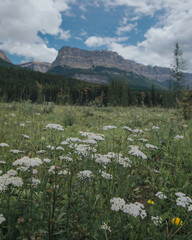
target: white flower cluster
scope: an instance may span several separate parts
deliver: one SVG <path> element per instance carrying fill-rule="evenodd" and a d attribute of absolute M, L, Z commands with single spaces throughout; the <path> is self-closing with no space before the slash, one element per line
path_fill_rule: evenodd
<path fill-rule="evenodd" d="M 111 231 L 110 225 L 109 227 L 105 222 L 101 225 L 101 229 L 104 230 L 108 230 L 110 233 Z"/>
<path fill-rule="evenodd" d="M 9 147 L 9 145 L 5 143 L 0 143 L 0 147 Z"/>
<path fill-rule="evenodd" d="M 119 198 L 114 198 L 110 200 L 111 205 L 112 203 L 111 210 L 118 212 L 119 210 L 123 210 L 124 206 L 125 206 L 125 202 L 124 199 L 117 197 Z"/>
<path fill-rule="evenodd" d="M 57 172 L 55 171 L 59 169 L 60 168 L 56 165 L 53 165 L 52 167 L 51 165 L 48 171 L 49 173 L 54 174 Z"/>
<path fill-rule="evenodd" d="M 41 150 L 37 151 L 37 154 L 42 154 L 46 153 L 46 150 Z"/>
<path fill-rule="evenodd" d="M 46 127 L 46 129 L 54 129 L 60 131 L 64 131 L 63 126 L 59 124 L 47 124 Z"/>
<path fill-rule="evenodd" d="M 0 214 L 0 224 L 1 224 L 6 220 L 3 215 L 4 214 Z"/>
<path fill-rule="evenodd" d="M 127 204 L 124 205 L 123 210 L 124 213 L 128 213 L 130 215 L 134 217 L 140 216 L 142 220 L 143 219 L 147 216 L 146 210 L 145 212 L 144 205 L 142 203 L 136 202 L 135 203 Z"/>
<path fill-rule="evenodd" d="M 185 137 L 181 135 L 177 135 L 173 138 L 176 140 L 180 140 L 184 138 Z"/>
<path fill-rule="evenodd" d="M 138 149 L 138 146 L 130 145 L 129 147 L 132 149 L 129 151 L 129 155 L 130 153 L 131 155 L 141 157 L 143 159 L 147 159 L 147 157 L 143 152 Z"/>
<path fill-rule="evenodd" d="M 6 173 L 10 176 L 16 176 L 18 174 L 16 170 L 11 169 Z"/>
<path fill-rule="evenodd" d="M 97 134 L 90 132 L 84 132 L 80 131 L 80 133 L 82 137 L 86 137 L 90 140 L 102 141 L 105 140 L 105 136 L 102 134 Z"/>
<path fill-rule="evenodd" d="M 134 131 L 129 127 L 125 126 L 123 127 L 122 128 L 122 129 L 127 130 L 131 132 Z"/>
<path fill-rule="evenodd" d="M 176 201 L 177 206 L 181 206 L 185 208 L 186 207 L 188 207 L 188 211 L 191 211 L 192 209 L 192 200 L 191 198 L 186 196 L 184 193 L 178 192 L 174 194 L 179 198 L 177 198 Z"/>
<path fill-rule="evenodd" d="M 154 126 L 153 125 L 152 130 L 158 131 L 159 129 L 159 127 L 158 126 Z"/>
<path fill-rule="evenodd" d="M 85 171 L 81 171 L 77 174 L 77 178 L 80 180 L 89 179 L 93 177 L 93 175 L 91 171 L 89 170 L 83 170 Z"/>
<path fill-rule="evenodd" d="M 100 169 L 99 173 L 100 172 L 102 177 L 109 180 L 110 179 L 114 178 L 113 177 L 111 174 L 104 172 L 106 171 L 101 171 Z"/>
<path fill-rule="evenodd" d="M 47 158 L 46 158 L 42 160 L 46 163 L 52 162 L 51 161 L 51 159 Z"/>
<path fill-rule="evenodd" d="M 65 156 L 59 156 L 59 159 L 67 162 L 73 162 L 73 159 L 71 157 Z"/>
<path fill-rule="evenodd" d="M 148 140 L 144 138 L 141 138 L 137 140 L 144 142 L 148 142 Z"/>
<path fill-rule="evenodd" d="M 80 144 L 75 147 L 75 151 L 77 154 L 85 156 L 85 157 L 90 155 L 90 152 L 96 152 L 97 150 L 96 149 L 89 146 L 89 145 Z"/>
<path fill-rule="evenodd" d="M 70 174 L 68 170 L 62 170 L 58 172 L 58 175 L 66 175 Z"/>
<path fill-rule="evenodd" d="M 24 134 L 22 134 L 22 137 L 26 139 L 30 139 L 30 137 L 28 135 Z"/>
<path fill-rule="evenodd" d="M 31 167 L 36 167 L 42 164 L 42 163 L 41 159 L 37 158 L 30 158 L 26 156 L 22 157 L 23 158 L 16 160 L 14 163 L 13 161 L 13 166 L 19 166 L 17 165 L 22 166 L 23 166 L 27 168 L 28 169 Z"/>
<path fill-rule="evenodd" d="M 106 155 L 96 154 L 94 155 L 95 157 L 95 162 L 98 163 L 106 165 L 107 164 L 111 162 L 111 159 Z"/>
<path fill-rule="evenodd" d="M 118 127 L 111 125 L 107 126 L 105 126 L 104 125 L 103 130 L 116 129 Z"/>
<path fill-rule="evenodd" d="M 23 180 L 19 177 L 15 177 L 8 174 L 3 174 L 5 175 L 0 176 L 0 191 L 4 191 L 6 190 L 8 185 L 13 185 L 15 187 L 21 187 L 23 184 Z"/>
<path fill-rule="evenodd" d="M 21 153 L 25 152 L 20 150 L 15 149 L 11 149 L 10 152 L 16 154 Z"/>
<path fill-rule="evenodd" d="M 126 157 L 123 158 L 121 154 L 119 154 L 119 158 L 117 159 L 118 163 L 124 167 L 124 168 L 127 167 L 131 167 L 131 163 L 132 163 L 130 159 Z"/>
<path fill-rule="evenodd" d="M 31 178 L 31 182 L 34 187 L 35 187 L 42 182 L 38 179 L 36 178 Z"/>
<path fill-rule="evenodd" d="M 162 218 L 158 216 L 157 217 L 151 216 L 151 219 L 156 226 L 158 226 L 162 224 Z"/>
<path fill-rule="evenodd" d="M 149 149 L 159 149 L 157 147 L 151 144 L 146 144 L 145 146 Z"/>
<path fill-rule="evenodd" d="M 47 147 L 46 145 L 47 148 L 51 150 L 55 150 L 55 146 L 48 145 Z"/>
<path fill-rule="evenodd" d="M 157 197 L 162 200 L 167 199 L 167 196 L 165 195 L 161 192 L 158 192 L 154 195 Z"/>

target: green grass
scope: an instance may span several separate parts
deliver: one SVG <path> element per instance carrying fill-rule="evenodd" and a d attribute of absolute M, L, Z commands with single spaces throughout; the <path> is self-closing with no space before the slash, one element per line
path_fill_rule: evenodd
<path fill-rule="evenodd" d="M 192 121 L 184 121 L 179 111 L 170 109 L 152 108 L 114 108 L 110 107 L 102 108 L 70 106 L 36 105 L 28 102 L 20 103 L 0 104 L 0 144 L 5 142 L 8 146 L 0 145 L 0 211 L 0 239 L 59 239 L 107 239 L 117 240 L 121 239 L 140 240 L 149 239 L 153 240 L 166 239 L 192 239 L 192 212 L 189 207 L 192 206 L 192 190 L 191 186 L 192 152 L 191 146 L 192 138 Z M 82 136 L 79 131 L 93 133 L 92 138 L 103 137 L 102 141 L 96 140 L 97 144 L 91 144 L 85 141 L 88 137 Z M 131 149 L 130 145 L 137 146 L 140 151 L 146 155 L 146 159 L 138 156 L 134 156 L 129 152 Z M 182 198 L 181 201 L 188 201 L 184 207 L 177 204 L 178 198 L 174 193 L 183 192 L 188 198 Z M 63 126 L 64 131 L 46 128 L 46 124 L 59 124 Z M 125 203 L 123 207 L 117 205 L 116 212 L 112 203 L 114 198 L 121 198 L 118 200 Z M 140 203 L 143 216 L 136 212 L 135 206 L 136 202 Z M 21 166 L 12 163 L 24 157 L 28 157 Z M 31 161 L 35 162 L 37 166 L 31 166 L 27 169 L 20 168 Z M 156 226 L 150 217 L 161 217 L 161 222 Z M 156 192 L 162 192 L 167 198 L 162 200 L 156 196 Z M 85 178 L 78 178 L 83 170 L 88 170 Z M 103 126 L 116 126 L 116 128 L 103 131 Z M 158 149 L 148 149 L 145 144 L 151 144 Z M 121 128 L 126 126 L 132 129 L 139 129 L 134 132 Z M 9 151 L 13 149 L 23 151 L 17 154 Z M 10 169 L 16 170 L 18 175 L 10 174 Z M 176 135 L 183 136 L 183 139 L 175 140 Z M 46 153 L 37 153 L 44 149 Z M 109 159 L 109 152 L 114 152 Z M 29 136 L 28 140 L 22 134 Z M 62 145 L 66 140 L 68 144 Z M 149 204 L 151 199 L 154 204 Z M 142 138 L 149 142 L 143 142 Z M 51 159 L 49 162 L 43 159 Z M 73 142 L 74 138 L 79 139 Z M 55 149 L 59 146 L 63 148 Z M 18 181 L 22 181 L 19 186 Z M 105 159 L 106 163 L 102 163 Z"/>

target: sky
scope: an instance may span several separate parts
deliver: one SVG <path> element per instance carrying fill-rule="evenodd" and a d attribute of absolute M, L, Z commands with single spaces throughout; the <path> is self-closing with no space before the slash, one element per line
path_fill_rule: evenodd
<path fill-rule="evenodd" d="M 173 62 L 174 43 L 178 42 L 183 52 L 183 58 L 185 61 L 185 71 L 192 72 L 192 0 L 0 0 L 0 49 L 4 51 L 12 62 L 17 64 L 34 60 L 46 62 L 53 62 L 57 56 L 58 51 L 61 47 L 66 46 L 74 47 L 89 50 L 108 50 L 116 52 L 124 58 L 146 65 L 170 67 Z"/>

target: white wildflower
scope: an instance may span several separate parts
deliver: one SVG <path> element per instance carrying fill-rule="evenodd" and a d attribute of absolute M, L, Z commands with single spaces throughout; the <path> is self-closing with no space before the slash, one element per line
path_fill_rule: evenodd
<path fill-rule="evenodd" d="M 14 176 L 18 174 L 16 170 L 10 169 L 12 170 L 10 170 L 6 173 L 10 176 Z"/>
<path fill-rule="evenodd" d="M 9 147 L 9 145 L 5 143 L 0 143 L 0 147 Z"/>
<path fill-rule="evenodd" d="M 147 157 L 143 152 L 138 149 L 138 146 L 130 145 L 129 147 L 132 149 L 129 151 L 129 155 L 130 153 L 131 155 L 141 157 L 143 159 L 147 159 Z"/>
<path fill-rule="evenodd" d="M 110 233 L 111 231 L 110 225 L 109 227 L 104 221 L 103 225 L 101 225 L 101 229 L 104 230 L 108 230 Z"/>
<path fill-rule="evenodd" d="M 43 159 L 43 161 L 47 163 L 51 162 L 51 159 L 47 158 Z"/>
<path fill-rule="evenodd" d="M 191 212 L 192 210 L 192 205 L 188 206 L 188 212 Z"/>
<path fill-rule="evenodd" d="M 24 172 L 28 170 L 28 168 L 26 167 L 20 166 L 22 167 L 18 167 L 17 170 L 17 171 L 21 171 Z"/>
<path fill-rule="evenodd" d="M 158 192 L 154 195 L 160 199 L 165 200 L 163 199 L 167 199 L 167 196 L 165 195 L 161 192 Z"/>
<path fill-rule="evenodd" d="M 105 126 L 104 125 L 103 130 L 116 129 L 118 127 L 111 125 L 107 126 Z"/>
<path fill-rule="evenodd" d="M 60 131 L 64 131 L 63 126 L 59 124 L 47 124 L 46 127 L 46 129 L 54 129 Z"/>
<path fill-rule="evenodd" d="M 13 161 L 13 166 L 19 166 L 17 165 L 23 166 L 27 168 L 34 167 L 41 165 L 42 163 L 41 159 L 37 158 L 30 158 L 26 156 L 22 157 L 23 158 L 16 160 L 14 163 Z"/>
<path fill-rule="evenodd" d="M 61 144 L 62 145 L 68 145 L 70 143 L 66 141 L 62 141 Z"/>
<path fill-rule="evenodd" d="M 77 142 L 81 143 L 83 141 L 81 139 L 75 138 L 68 138 L 67 137 L 66 142 L 71 143 L 76 143 Z"/>
<path fill-rule="evenodd" d="M 72 162 L 74 160 L 70 157 L 66 156 L 59 156 L 59 159 L 62 160 L 66 161 L 67 162 Z"/>
<path fill-rule="evenodd" d="M 37 154 L 42 154 L 46 153 L 46 150 L 41 150 L 37 151 Z"/>
<path fill-rule="evenodd" d="M 184 136 L 180 135 L 176 135 L 174 138 L 175 140 L 179 140 L 184 138 Z"/>
<path fill-rule="evenodd" d="M 178 197 L 182 197 L 187 196 L 185 194 L 181 192 L 178 192 L 174 194 Z"/>
<path fill-rule="evenodd" d="M 127 137 L 127 140 L 133 142 L 134 140 L 133 139 L 129 137 L 128 139 Z"/>
<path fill-rule="evenodd" d="M 157 147 L 151 144 L 146 144 L 145 146 L 149 149 L 159 149 Z"/>
<path fill-rule="evenodd" d="M 48 145 L 47 147 L 46 145 L 47 148 L 51 150 L 55 150 L 55 146 Z"/>
<path fill-rule="evenodd" d="M 58 175 L 68 175 L 70 173 L 66 170 L 62 170 L 58 172 Z"/>
<path fill-rule="evenodd" d="M 56 165 L 54 165 L 50 167 L 48 171 L 49 173 L 54 174 L 57 172 L 55 171 L 59 169 L 60 168 Z"/>
<path fill-rule="evenodd" d="M 127 130 L 131 132 L 133 132 L 133 130 L 129 127 L 126 126 L 122 127 L 122 129 Z"/>
<path fill-rule="evenodd" d="M 3 215 L 4 214 L 0 214 L 0 224 L 1 224 L 6 220 Z"/>
<path fill-rule="evenodd" d="M 148 140 L 144 138 L 141 138 L 137 140 L 144 142 L 148 142 Z"/>
<path fill-rule="evenodd" d="M 20 123 L 21 128 L 22 127 L 25 127 L 25 124 L 24 123 Z"/>
<path fill-rule="evenodd" d="M 105 165 L 111 162 L 111 159 L 106 155 L 96 154 L 95 157 L 95 161 L 96 163 L 100 163 Z"/>
<path fill-rule="evenodd" d="M 192 199 L 188 197 L 184 196 L 180 196 L 182 197 L 178 197 L 176 201 L 177 206 L 181 206 L 185 208 L 186 207 L 190 205 L 191 203 L 192 205 Z"/>
<path fill-rule="evenodd" d="M 32 185 L 36 187 L 37 185 L 41 183 L 41 181 L 39 179 L 35 178 L 31 178 L 31 181 Z"/>
<path fill-rule="evenodd" d="M 64 148 L 60 146 L 59 146 L 55 148 L 57 149 L 55 150 L 59 150 L 64 151 Z"/>
<path fill-rule="evenodd" d="M 123 210 L 123 209 L 125 205 L 125 201 L 121 198 L 117 197 L 119 198 L 114 198 L 110 200 L 111 205 L 112 203 L 111 210 L 116 211 Z"/>
<path fill-rule="evenodd" d="M 135 217 L 140 216 L 143 220 L 147 215 L 147 214 L 145 210 L 144 209 L 144 205 L 142 203 L 136 202 L 135 203 L 127 204 L 124 205 L 123 209 L 122 209 L 124 213 L 128 213 L 130 215 Z"/>
<path fill-rule="evenodd" d="M 158 126 L 154 126 L 153 125 L 152 130 L 158 131 L 159 129 L 159 127 Z"/>
<path fill-rule="evenodd" d="M 99 172 L 100 172 L 102 177 L 109 180 L 110 179 L 114 178 L 113 177 L 111 174 L 107 173 L 104 171 L 99 170 Z"/>
<path fill-rule="evenodd" d="M 156 226 L 158 226 L 162 224 L 162 218 L 158 216 L 157 217 L 151 216 L 151 219 Z"/>
<path fill-rule="evenodd" d="M 21 151 L 16 149 L 11 149 L 10 152 L 15 154 L 22 153 L 25 151 Z"/>
<path fill-rule="evenodd" d="M 0 164 L 6 164 L 6 162 L 4 161 L 0 161 Z"/>
<path fill-rule="evenodd" d="M 0 174 L 2 174 L 3 173 L 0 169 Z"/>
<path fill-rule="evenodd" d="M 89 146 L 90 145 L 85 145 L 82 144 L 78 145 L 75 147 L 75 151 L 76 153 L 81 155 L 86 156 L 90 155 L 90 152 L 96 152 L 96 149 Z"/>
<path fill-rule="evenodd" d="M 26 139 L 30 139 L 30 137 L 28 135 L 24 134 L 22 134 L 22 137 Z"/>
<path fill-rule="evenodd" d="M 91 171 L 89 170 L 83 170 L 85 171 L 81 171 L 77 174 L 77 178 L 80 180 L 83 180 L 88 178 L 89 179 L 93 177 L 93 175 Z"/>

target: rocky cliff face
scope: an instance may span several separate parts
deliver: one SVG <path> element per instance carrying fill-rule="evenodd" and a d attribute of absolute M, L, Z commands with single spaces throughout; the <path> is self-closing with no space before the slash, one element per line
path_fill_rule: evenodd
<path fill-rule="evenodd" d="M 8 62 L 11 63 L 11 62 L 7 57 L 5 53 L 1 50 L 0 51 L 0 58 L 3 59 L 3 60 Z"/>
<path fill-rule="evenodd" d="M 22 67 L 28 68 L 35 71 L 44 72 L 44 73 L 48 71 L 48 70 L 51 66 L 51 64 L 49 63 L 44 62 L 32 61 L 33 62 L 29 62 L 21 64 L 19 65 Z"/>
<path fill-rule="evenodd" d="M 58 66 L 67 66 L 73 68 L 90 69 L 97 66 L 102 66 L 108 68 L 117 68 L 129 72 L 133 72 L 144 76 L 150 79 L 153 79 L 162 82 L 170 78 L 170 74 L 171 72 L 169 68 L 146 66 L 142 64 L 139 64 L 129 60 L 126 60 L 115 52 L 107 51 L 91 51 L 83 50 L 75 48 L 68 47 L 64 47 L 59 50 L 56 60 L 52 64 L 51 68 Z"/>

